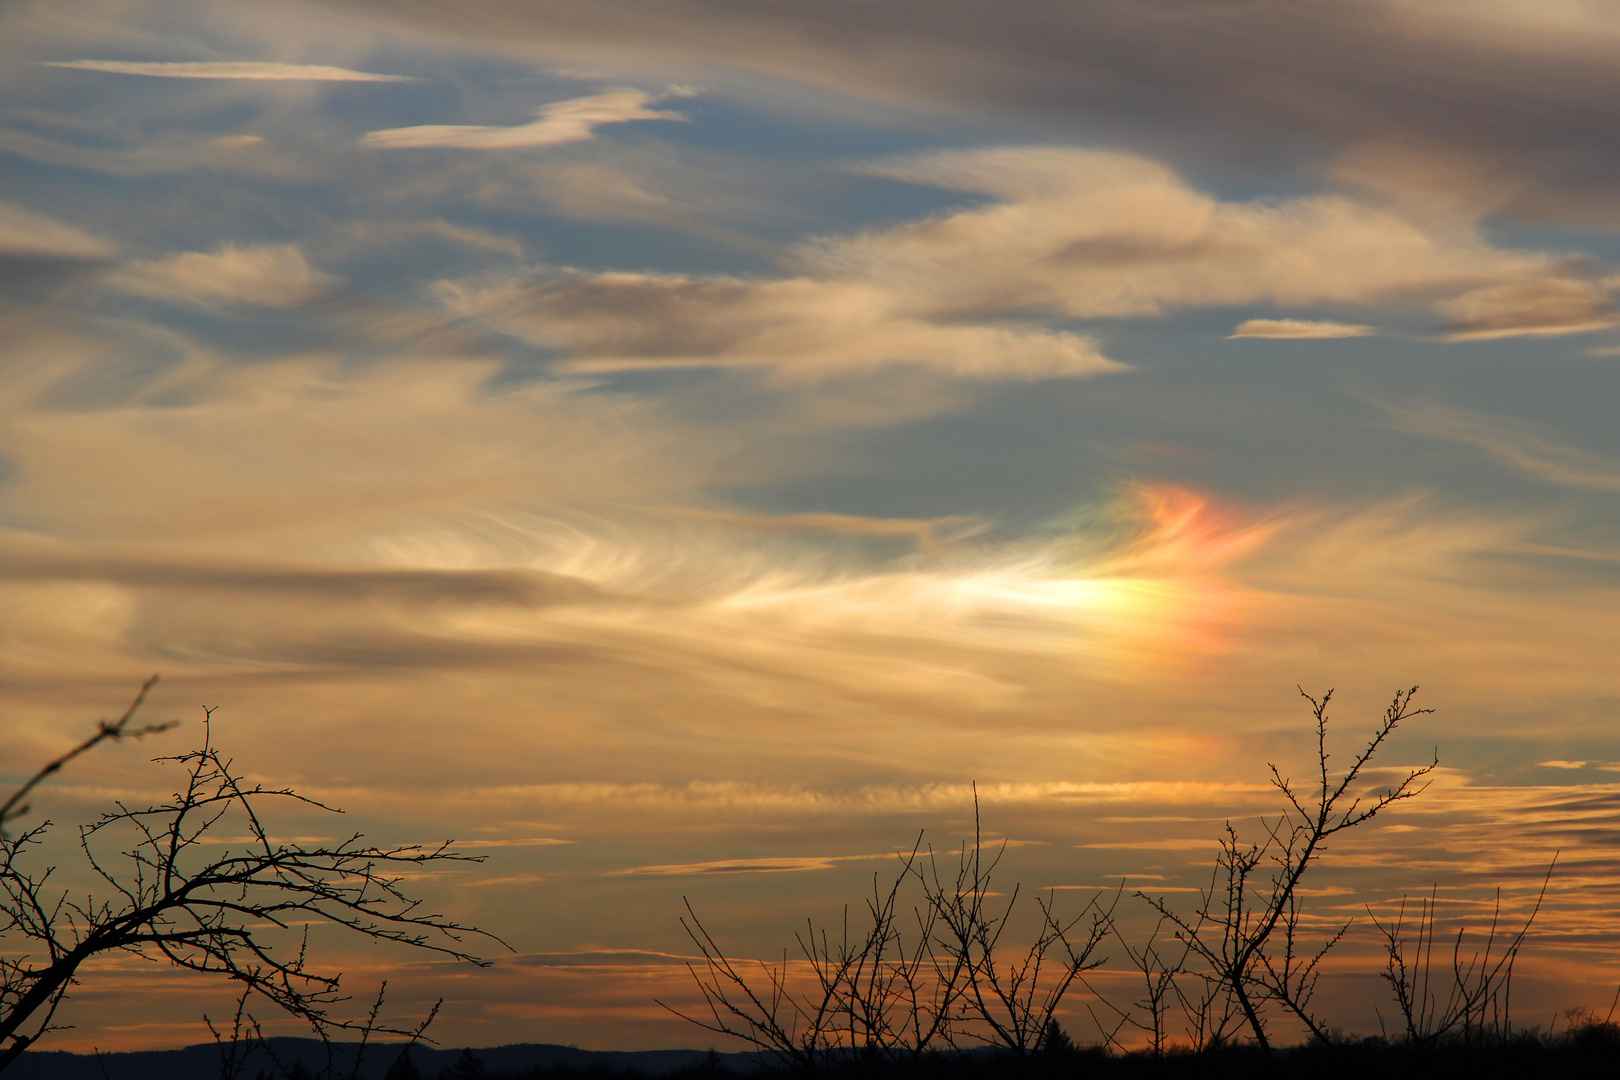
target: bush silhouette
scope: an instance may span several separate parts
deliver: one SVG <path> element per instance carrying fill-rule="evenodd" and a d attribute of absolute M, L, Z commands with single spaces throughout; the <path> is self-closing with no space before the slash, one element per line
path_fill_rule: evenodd
<path fill-rule="evenodd" d="M 1002 848 L 986 855 L 975 802 L 975 837 L 958 852 L 955 872 L 945 874 L 920 836 L 891 880 L 876 876 L 853 935 L 848 907 L 838 938 L 810 923 L 796 936 L 797 962 L 747 963 L 730 958 L 690 906 L 682 920 L 702 959 L 689 966 L 707 1013 L 675 1012 L 707 1031 L 732 1035 L 769 1052 L 780 1065 L 813 1070 L 922 1065 L 989 1047 L 1015 1060 L 1070 1058 L 1076 1049 L 1054 1015 L 1070 989 L 1082 982 L 1097 1000 L 1092 1012 L 1106 1046 L 1133 1060 L 1120 1036 L 1128 1027 L 1147 1038 L 1150 1059 L 1248 1062 L 1278 1057 L 1274 1026 L 1280 1018 L 1297 1021 L 1328 1062 L 1351 1052 L 1390 1064 L 1442 1044 L 1461 1053 L 1526 1044 L 1561 1053 L 1620 1042 L 1620 1027 L 1588 1016 L 1557 1040 L 1514 1033 L 1507 1004 L 1512 968 L 1541 901 L 1517 929 L 1492 930 L 1472 957 L 1456 937 L 1449 990 L 1426 982 L 1434 936 L 1432 903 L 1422 908 L 1419 928 L 1372 919 L 1389 948 L 1385 977 L 1407 1022 L 1392 1040 L 1352 1041 L 1311 1008 L 1323 960 L 1349 929 L 1348 921 L 1308 942 L 1300 885 L 1331 839 L 1422 793 L 1439 760 L 1405 771 L 1383 789 L 1366 787 L 1373 761 L 1401 724 L 1432 710 L 1414 706 L 1416 687 L 1396 692 L 1368 740 L 1340 772 L 1330 768 L 1328 708 L 1333 694 L 1306 695 L 1317 738 L 1313 776 L 1302 786 L 1270 764 L 1270 782 L 1283 803 L 1276 818 L 1261 817 L 1258 838 L 1246 841 L 1230 821 L 1218 841 L 1214 874 L 1190 913 L 1161 898 L 1135 893 L 1158 919 L 1146 940 L 1130 941 L 1115 918 L 1118 896 L 1094 895 L 1077 918 L 1060 918 L 1047 899 L 1036 898 L 1041 922 L 1032 943 L 1013 950 L 1007 934 L 1019 889 L 1000 907 L 988 903 Z M 1112 1002 L 1087 981 L 1106 938 L 1116 942 L 1141 980 L 1142 998 Z M 919 894 L 908 911 L 900 896 L 908 888 Z"/>

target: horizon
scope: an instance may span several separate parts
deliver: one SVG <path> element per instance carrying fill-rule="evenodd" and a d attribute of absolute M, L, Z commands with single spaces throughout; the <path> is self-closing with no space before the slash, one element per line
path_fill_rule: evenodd
<path fill-rule="evenodd" d="M 1620 12 L 1536 3 L 1157 4 L 763 3 L 745 17 L 723 0 L 465 1 L 450 8 L 408 0 L 26 0 L 0 10 L 0 674 L 4 781 L 13 787 L 161 676 L 140 716 L 180 727 L 84 755 L 30 797 L 68 858 L 75 824 L 173 790 L 161 757 L 213 739 L 249 778 L 344 810 L 278 810 L 278 836 L 394 843 L 453 841 L 483 863 L 431 867 L 408 882 L 429 908 L 511 943 L 486 970 L 315 932 L 315 952 L 363 1005 L 383 979 L 401 1022 L 446 999 L 433 1031 L 448 1046 L 543 1042 L 622 1050 L 706 1047 L 713 1039 L 653 1003 L 695 1004 L 684 900 L 735 957 L 776 957 L 807 917 L 831 926 L 921 834 L 943 854 L 975 836 L 1009 844 L 998 880 L 1080 905 L 1115 884 L 1185 904 L 1208 879 L 1222 826 L 1278 813 L 1266 766 L 1301 779 L 1316 765 L 1309 695 L 1334 690 L 1329 741 L 1337 765 L 1364 744 L 1394 693 L 1416 685 L 1421 708 L 1375 760 L 1377 782 L 1439 758 L 1428 789 L 1333 844 L 1306 883 L 1310 929 L 1356 918 L 1319 991 L 1335 1024 L 1377 1031 L 1377 914 L 1435 890 L 1444 927 L 1523 917 L 1558 858 L 1513 986 L 1525 1017 L 1607 1006 L 1620 983 L 1620 424 L 1620 201 L 1610 180 L 1620 148 Z M 204 1042 L 233 988 L 125 955 L 94 961 L 41 1050 L 154 1049 Z M 1061 1014 L 1076 1042 L 1093 1041 L 1079 996 Z M 1152 926 L 1142 904 L 1125 903 L 1130 934 Z"/>

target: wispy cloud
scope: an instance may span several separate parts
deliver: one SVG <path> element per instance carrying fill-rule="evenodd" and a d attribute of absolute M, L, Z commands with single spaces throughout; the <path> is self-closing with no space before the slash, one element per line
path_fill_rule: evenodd
<path fill-rule="evenodd" d="M 115 254 L 112 245 L 79 229 L 7 202 L 0 201 L 0 256 L 46 258 L 97 261 L 111 258 Z"/>
<path fill-rule="evenodd" d="M 1288 319 L 1251 319 L 1239 324 L 1228 338 L 1234 339 L 1249 338 L 1291 340 L 1326 339 L 1348 338 L 1366 336 L 1375 332 L 1373 326 L 1325 321 L 1311 321 Z"/>
<path fill-rule="evenodd" d="M 687 119 L 682 113 L 649 108 L 654 103 L 673 96 L 691 96 L 692 90 L 673 88 L 657 94 L 633 89 L 616 90 L 548 104 L 537 109 L 535 120 L 527 124 L 508 127 L 464 125 L 425 125 L 373 131 L 360 140 L 363 146 L 396 149 L 438 147 L 481 149 L 512 149 L 550 146 L 592 139 L 600 125 L 649 120 L 679 121 Z"/>
<path fill-rule="evenodd" d="M 1475 290 L 1436 305 L 1440 312 L 1452 318 L 1443 330 L 1448 338 L 1458 341 L 1525 336 L 1557 336 L 1595 331 L 1616 325 L 1620 320 L 1608 291 L 1595 281 L 1555 278 L 1521 281 Z"/>
<path fill-rule="evenodd" d="M 1093 338 L 1068 331 L 980 322 L 906 309 L 904 296 L 887 280 L 802 277 L 760 281 L 727 276 L 701 277 L 673 274 L 554 271 L 503 278 L 440 282 L 435 293 L 452 314 L 484 320 L 508 332 L 567 352 L 570 369 L 583 372 L 692 367 L 754 367 L 774 370 L 792 378 L 813 379 L 900 364 L 931 367 L 969 378 L 1081 377 L 1122 370 L 1124 366 L 1103 356 Z"/>
<path fill-rule="evenodd" d="M 419 81 L 412 77 L 365 72 L 332 66 L 259 61 L 140 62 L 129 61 L 85 59 L 73 61 L 44 61 L 46 66 L 119 74 L 169 78 L 198 79 L 396 83 Z"/>
<path fill-rule="evenodd" d="M 1555 485 L 1605 491 L 1620 491 L 1620 461 L 1558 443 L 1541 428 L 1526 422 L 1452 406 L 1437 405 L 1409 406 L 1372 402 L 1387 413 L 1395 427 L 1411 433 L 1477 447 L 1501 461 L 1533 477 Z"/>
<path fill-rule="evenodd" d="M 1093 9 L 1080 19 L 1067 6 L 1015 5 L 998 11 L 995 34 L 985 34 L 981 0 L 939 0 L 924 19 L 895 19 L 878 10 L 827 7 L 750 10 L 745 20 L 719 0 L 693 0 L 674 14 L 649 6 L 646 18 L 627 18 L 617 7 L 539 0 L 518 7 L 498 0 L 466 0 L 455 5 L 387 5 L 395 15 L 444 29 L 555 49 L 576 42 L 591 56 L 658 54 L 689 64 L 716 62 L 863 96 L 878 108 L 897 99 L 1062 118 L 1072 132 L 1123 131 L 1160 121 L 1160 133 L 1200 132 L 1194 155 L 1224 136 L 1238 145 L 1258 132 L 1286 139 L 1310 131 L 1328 159 L 1373 148 L 1422 149 L 1422 166 L 1358 170 L 1388 191 L 1455 200 L 1459 192 L 1487 207 L 1559 221 L 1613 222 L 1612 160 L 1603 135 L 1616 127 L 1620 84 L 1611 59 L 1616 23 L 1606 4 L 1416 4 L 1359 0 L 1327 9 L 1207 4 L 1184 0 Z M 1103 85 L 1130 89 L 1117 95 L 1095 93 Z"/>
<path fill-rule="evenodd" d="M 1161 163 L 1133 154 L 1050 147 L 1009 147 L 917 155 L 869 167 L 878 176 L 995 196 L 997 203 L 917 223 L 829 239 L 804 250 L 812 265 L 904 280 L 910 303 L 961 310 L 1046 310 L 1080 318 L 1153 316 L 1179 308 L 1265 302 L 1285 308 L 1334 303 L 1377 307 L 1430 303 L 1434 298 L 1508 284 L 1528 293 L 1565 274 L 1559 260 L 1543 252 L 1497 247 L 1468 227 L 1431 225 L 1378 204 L 1337 194 L 1227 202 L 1198 190 Z M 1251 327 L 1270 336 L 1306 336 L 1306 321 L 1258 319 Z M 1341 337 L 1349 324 L 1330 324 Z"/>
<path fill-rule="evenodd" d="M 74 558 L 33 545 L 4 544 L 5 559 L 0 565 L 0 581 L 101 581 L 128 587 L 173 589 L 315 597 L 331 602 L 351 599 L 367 603 L 418 606 L 449 604 L 545 606 L 551 604 L 603 602 L 607 598 L 586 583 L 558 575 L 522 570 L 340 568 L 327 564 L 297 566 L 284 563 L 228 563 L 189 559 L 183 563 L 100 556 Z"/>
<path fill-rule="evenodd" d="M 677 876 L 752 873 L 773 873 L 819 871 L 833 869 L 839 862 L 890 859 L 897 857 L 894 852 L 850 856 L 796 857 L 767 857 L 720 859 L 688 864 L 649 865 L 611 872 L 615 876 L 628 875 Z"/>
<path fill-rule="evenodd" d="M 956 516 L 927 519 L 880 518 L 830 513 L 803 513 L 766 516 L 691 508 L 672 507 L 665 511 L 673 516 L 767 532 L 818 531 L 869 536 L 903 536 L 912 538 L 920 551 L 938 551 L 941 547 L 941 530 L 961 532 L 975 524 L 972 519 Z"/>
<path fill-rule="evenodd" d="M 765 857 L 752 859 L 724 859 L 688 864 L 650 865 L 615 872 L 621 874 L 668 876 L 718 874 L 797 872 L 828 870 L 836 864 L 834 858 L 810 857 L 805 858 L 783 857 Z"/>
<path fill-rule="evenodd" d="M 200 304 L 240 304 L 273 307 L 286 307 L 308 302 L 320 295 L 334 283 L 334 278 L 312 268 L 296 244 L 243 246 L 227 243 L 210 253 L 184 252 L 160 260 L 131 262 L 106 279 L 107 286 L 154 299 L 185 301 Z"/>
<path fill-rule="evenodd" d="M 1091 337 L 1041 324 L 1040 318 L 1135 318 L 1190 307 L 1246 304 L 1402 306 L 1450 296 L 1454 318 L 1482 303 L 1519 303 L 1515 333 L 1558 321 L 1550 311 L 1530 316 L 1536 298 L 1563 294 L 1561 262 L 1542 252 L 1498 248 L 1466 229 L 1430 231 L 1388 209 L 1341 196 L 1226 202 L 1194 189 L 1163 165 L 1135 155 L 1040 147 L 1015 147 L 922 155 L 873 165 L 866 171 L 892 179 L 990 195 L 995 202 L 931 218 L 816 239 L 796 247 L 776 278 L 561 270 L 440 282 L 436 292 L 448 309 L 564 352 L 575 371 L 752 365 L 807 379 L 898 363 L 928 365 L 960 376 L 984 378 L 1078 376 L 1117 370 Z M 1246 321 L 1233 336 L 1295 339 L 1359 336 L 1373 331 L 1362 324 L 1267 319 Z M 508 129 L 478 130 L 473 138 L 503 139 Z"/>

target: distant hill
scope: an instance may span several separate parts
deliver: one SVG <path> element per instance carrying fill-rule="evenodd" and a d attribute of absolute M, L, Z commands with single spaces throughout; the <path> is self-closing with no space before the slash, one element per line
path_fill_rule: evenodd
<path fill-rule="evenodd" d="M 208 1042 L 179 1049 L 92 1054 L 88 1055 L 46 1050 L 25 1052 L 5 1073 L 5 1080 L 220 1080 L 221 1055 L 218 1046 Z M 634 1071 L 652 1076 L 702 1065 L 708 1054 L 699 1050 L 593 1051 L 552 1044 L 516 1044 L 471 1050 L 491 1072 L 523 1072 L 537 1067 L 588 1070 Z M 280 1065 L 289 1069 L 298 1063 L 318 1076 L 327 1068 L 329 1048 L 313 1038 L 273 1038 L 266 1048 L 257 1048 L 240 1074 L 243 1080 L 252 1080 L 262 1068 L 272 1077 L 281 1077 Z M 463 1049 L 440 1049 L 418 1045 L 410 1049 L 411 1060 L 423 1077 L 431 1079 L 460 1059 Z M 402 1044 L 372 1043 L 362 1057 L 358 1080 L 380 1080 L 400 1054 Z M 351 1075 L 358 1043 L 332 1043 L 330 1060 L 341 1077 Z M 725 1068 L 745 1073 L 758 1067 L 758 1055 L 746 1053 L 718 1054 Z"/>

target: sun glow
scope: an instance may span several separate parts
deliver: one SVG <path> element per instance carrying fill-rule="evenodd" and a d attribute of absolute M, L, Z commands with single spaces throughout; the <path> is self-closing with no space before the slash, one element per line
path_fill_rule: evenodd
<path fill-rule="evenodd" d="M 785 539 L 711 523 L 679 524 L 652 547 L 625 546 L 623 530 L 554 530 L 549 540 L 536 539 L 533 569 L 585 582 L 600 593 L 589 602 L 528 610 L 520 606 L 465 612 L 457 632 L 552 636 L 566 625 L 710 643 L 760 650 L 798 649 L 813 640 L 819 655 L 912 655 L 924 641 L 979 651 L 1028 650 L 1051 657 L 1080 654 L 1110 668 L 1224 651 L 1246 601 L 1229 568 L 1272 536 L 1275 527 L 1218 507 L 1206 496 L 1176 486 L 1137 484 L 1110 503 L 1081 514 L 1054 534 L 1005 544 L 959 541 L 876 566 L 855 564 L 819 544 L 819 533 Z"/>
<path fill-rule="evenodd" d="M 1257 548 L 1276 532 L 1268 522 L 1243 521 L 1235 512 L 1215 507 L 1209 497 L 1175 485 L 1135 484 L 1103 514 L 1112 526 L 1103 545 L 1071 556 L 1065 574 L 1048 584 L 1091 633 L 1114 635 L 1135 645 L 1135 651 L 1165 659 L 1177 654 L 1220 652 L 1243 605 L 1239 590 L 1222 570 Z M 1075 540 L 1095 542 L 1095 535 L 1081 535 Z"/>
<path fill-rule="evenodd" d="M 1225 568 L 1265 542 L 1275 529 L 1214 506 L 1209 498 L 1180 487 L 1141 484 L 1104 507 L 1084 515 L 1058 535 L 1011 545 L 958 546 L 865 574 L 847 568 L 789 579 L 774 575 L 749 582 L 708 602 L 709 615 L 725 621 L 742 620 L 758 631 L 764 619 L 802 631 L 963 641 L 978 649 L 1007 647 L 1060 655 L 1081 643 L 1083 652 L 1102 660 L 1149 660 L 1222 651 L 1244 601 Z"/>

